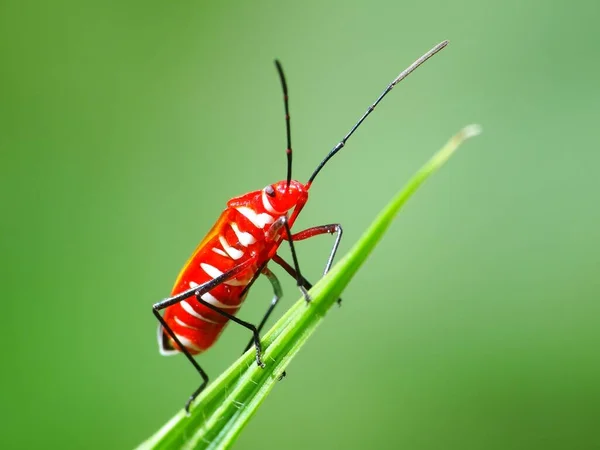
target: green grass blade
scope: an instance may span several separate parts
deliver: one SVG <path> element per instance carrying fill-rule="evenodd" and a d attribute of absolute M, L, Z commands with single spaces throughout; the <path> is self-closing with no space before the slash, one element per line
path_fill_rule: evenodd
<path fill-rule="evenodd" d="M 275 385 L 289 363 L 308 339 L 381 238 L 400 209 L 424 181 L 444 164 L 463 141 L 478 134 L 480 130 L 477 125 L 467 126 L 457 134 L 416 173 L 404 188 L 392 200 L 379 215 L 347 255 L 322 279 L 310 291 L 312 301 L 308 306 L 302 298 L 294 304 L 263 338 L 265 370 L 256 365 L 252 348 L 242 356 L 201 394 L 194 404 L 189 417 L 182 411 L 176 415 L 153 436 L 141 445 L 138 449 L 223 449 L 231 446 L 243 428 Z"/>

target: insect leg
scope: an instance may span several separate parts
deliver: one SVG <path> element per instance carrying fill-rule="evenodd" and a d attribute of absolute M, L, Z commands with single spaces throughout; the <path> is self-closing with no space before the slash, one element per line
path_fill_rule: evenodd
<path fill-rule="evenodd" d="M 265 366 L 261 359 L 262 348 L 261 346 L 259 333 L 257 328 L 252 324 L 248 322 L 242 320 L 211 304 L 207 302 L 201 298 L 202 292 L 197 291 L 196 296 L 196 300 L 203 305 L 234 322 L 250 330 L 253 334 L 252 342 L 253 342 L 256 349 L 256 362 L 260 367 L 264 368 Z"/>
<path fill-rule="evenodd" d="M 302 293 L 307 303 L 310 302 L 310 297 L 304 285 L 303 280 L 299 266 L 297 257 L 289 224 L 288 217 L 286 216 L 282 216 L 273 223 L 266 234 L 266 239 L 269 241 L 280 235 L 282 227 L 285 231 L 285 235 L 284 237 L 289 243 L 294 266 L 295 277 L 297 282 L 298 287 Z"/>
<path fill-rule="evenodd" d="M 284 269 L 292 278 L 296 279 L 297 275 L 293 267 L 280 256 L 281 255 L 276 254 L 271 260 L 276 263 Z M 302 277 L 302 281 L 304 286 L 308 291 L 314 286 L 306 278 Z M 340 307 L 341 305 L 342 299 L 338 298 L 337 302 Z"/>
<path fill-rule="evenodd" d="M 209 379 L 207 374 L 196 361 L 185 347 L 181 343 L 175 334 L 170 328 L 160 314 L 157 307 L 161 304 L 155 304 L 153 307 L 153 313 L 163 328 L 169 335 L 172 338 L 177 342 L 180 350 L 195 368 L 202 378 L 203 380 L 201 384 L 190 396 L 185 405 L 185 410 L 189 415 L 190 406 L 193 401 L 204 389 L 208 383 Z"/>
<path fill-rule="evenodd" d="M 328 273 L 330 269 L 341 240 L 343 230 L 340 224 L 327 224 L 329 225 L 324 225 L 312 227 L 292 235 L 292 240 L 297 241 L 303 240 L 308 238 L 327 233 L 331 234 L 336 233 L 336 238 L 332 248 L 325 268 L 323 274 L 324 275 Z"/>
<path fill-rule="evenodd" d="M 280 284 L 276 276 L 266 267 L 264 267 L 261 273 L 267 277 L 273 287 L 273 291 L 274 295 L 272 300 L 257 329 L 259 334 L 264 326 L 279 300 L 283 295 L 282 289 Z M 254 340 L 250 340 L 250 341 L 244 350 L 244 354 L 252 345 Z"/>
<path fill-rule="evenodd" d="M 294 268 L 279 255 L 277 254 L 273 256 L 272 261 L 276 263 L 282 267 L 290 276 L 296 280 L 298 276 Z M 310 290 L 314 285 L 306 279 L 302 275 L 301 280 L 305 289 Z"/>
<path fill-rule="evenodd" d="M 293 242 L 294 240 L 293 236 L 291 232 L 287 218 L 287 216 L 283 216 L 284 221 L 283 223 L 286 233 L 287 239 L 289 243 L 295 270 L 296 276 L 297 285 L 301 291 L 307 303 L 310 302 L 310 297 L 303 283 L 303 277 L 301 273 L 295 249 Z"/>
<path fill-rule="evenodd" d="M 206 373 L 195 360 L 166 322 L 160 314 L 161 310 L 180 302 L 185 299 L 197 294 L 202 295 L 224 282 L 232 278 L 247 267 L 254 260 L 250 259 L 236 267 L 226 272 L 210 281 L 199 286 L 185 291 L 172 297 L 163 300 L 153 305 L 152 311 L 162 327 L 177 344 L 180 350 L 195 368 L 202 378 L 203 382 L 192 394 L 186 403 L 185 409 L 188 414 L 192 402 L 207 385 L 209 378 Z"/>

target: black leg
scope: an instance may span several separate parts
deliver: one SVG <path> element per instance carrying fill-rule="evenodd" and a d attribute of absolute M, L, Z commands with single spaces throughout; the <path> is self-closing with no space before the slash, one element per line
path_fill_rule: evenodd
<path fill-rule="evenodd" d="M 168 335 L 176 342 L 180 350 L 190 362 L 203 379 L 201 384 L 192 394 L 185 405 L 185 411 L 189 414 L 190 405 L 199 394 L 207 385 L 209 378 L 206 373 L 195 360 L 184 345 L 180 341 L 176 335 L 168 325 L 160 314 L 161 310 L 180 302 L 194 295 L 202 295 L 224 282 L 235 276 L 254 261 L 250 259 L 236 267 L 226 272 L 210 281 L 199 286 L 182 292 L 172 297 L 163 300 L 153 305 L 152 312 Z"/>
<path fill-rule="evenodd" d="M 294 268 L 277 253 L 271 260 L 276 263 L 284 269 L 290 276 L 296 280 L 298 276 Z M 309 290 L 313 287 L 312 283 L 302 276 L 301 280 L 303 285 L 305 289 Z"/>
<path fill-rule="evenodd" d="M 292 278 L 296 279 L 297 277 L 296 273 L 293 267 L 288 263 L 280 256 L 276 254 L 271 260 L 276 263 L 282 267 Z M 309 291 L 314 285 L 304 277 L 302 279 L 304 287 Z M 337 301 L 338 305 L 341 306 L 342 300 L 340 297 Z"/>
<path fill-rule="evenodd" d="M 208 384 L 209 378 L 206 373 L 196 361 L 185 347 L 181 343 L 175 334 L 170 328 L 161 316 L 157 308 L 158 304 L 153 305 L 153 312 L 163 328 L 178 345 L 180 350 L 195 368 L 204 381 L 201 384 L 192 394 L 185 404 L 185 411 L 189 416 L 190 406 L 193 401 L 206 386 Z"/>
<path fill-rule="evenodd" d="M 287 216 L 282 216 L 275 221 L 270 227 L 266 234 L 266 240 L 272 240 L 279 236 L 282 228 L 284 229 L 286 234 L 285 238 L 289 243 L 294 266 L 294 271 L 297 275 L 295 276 L 298 287 L 302 293 L 307 303 L 310 302 L 310 297 L 304 285 L 294 245 L 293 238 L 289 225 Z"/>
<path fill-rule="evenodd" d="M 324 275 L 328 273 L 331 267 L 342 237 L 343 230 L 340 224 L 329 224 L 320 226 L 312 227 L 295 234 L 291 237 L 295 241 L 304 240 L 318 235 L 327 233 L 331 234 L 336 233 L 336 238 L 333 245 L 323 273 Z M 289 274 L 296 279 L 301 278 L 303 284 L 306 289 L 312 288 L 312 284 L 298 273 L 284 260 L 277 254 L 273 259 L 273 261 L 280 265 Z M 340 297 L 336 302 L 341 306 L 342 299 Z"/>
<path fill-rule="evenodd" d="M 287 239 L 289 243 L 295 270 L 297 275 L 296 277 L 297 285 L 304 297 L 306 302 L 310 302 L 310 297 L 306 288 L 305 288 L 302 280 L 304 279 L 301 274 L 299 265 L 294 245 L 294 240 L 287 220 L 287 216 L 284 216 L 284 226 L 288 239 Z"/>
<path fill-rule="evenodd" d="M 261 349 L 260 337 L 258 333 L 258 329 L 254 325 L 244 321 L 209 303 L 204 300 L 200 297 L 203 294 L 198 291 L 196 295 L 196 300 L 203 305 L 220 314 L 232 321 L 248 329 L 253 333 L 253 337 L 252 342 L 254 343 L 256 350 L 256 362 L 260 367 L 264 368 L 265 366 L 261 359 L 262 347 Z"/>
<path fill-rule="evenodd" d="M 266 276 L 270 282 L 273 288 L 274 295 L 272 300 L 257 329 L 259 334 L 270 316 L 279 300 L 283 295 L 280 283 L 274 274 L 265 266 L 262 271 L 262 274 Z M 244 350 L 244 354 L 252 345 L 254 340 L 250 340 L 250 341 Z"/>

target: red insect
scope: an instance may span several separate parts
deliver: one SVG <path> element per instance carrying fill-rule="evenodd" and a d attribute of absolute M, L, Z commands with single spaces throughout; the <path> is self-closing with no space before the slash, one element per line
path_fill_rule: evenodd
<path fill-rule="evenodd" d="M 337 235 L 325 268 L 324 273 L 328 273 L 340 242 L 343 228 L 338 224 L 316 226 L 292 235 L 291 228 L 308 199 L 308 192 L 315 178 L 328 161 L 343 148 L 346 142 L 366 118 L 393 87 L 428 59 L 446 46 L 448 42 L 444 40 L 421 57 L 394 79 L 343 139 L 332 149 L 318 166 L 305 184 L 291 179 L 292 154 L 287 84 L 280 63 L 275 61 L 283 89 L 287 138 L 287 178 L 262 189 L 231 199 L 216 223 L 199 245 L 181 271 L 175 283 L 170 297 L 153 305 L 153 312 L 159 321 L 159 347 L 162 354 L 167 355 L 182 352 L 201 375 L 203 382 L 186 403 L 186 410 L 208 382 L 208 376 L 192 356 L 208 349 L 216 340 L 229 320 L 236 322 L 252 332 L 253 337 L 246 350 L 254 343 L 256 350 L 256 361 L 259 366 L 264 367 L 261 357 L 260 332 L 282 294 L 278 280 L 267 267 L 268 261 L 273 261 L 281 266 L 294 277 L 307 302 L 311 301 L 306 290 L 312 286 L 301 274 L 293 242 L 328 233 Z M 255 326 L 235 316 L 253 283 L 260 274 L 266 275 L 273 287 L 274 298 L 259 325 Z M 276 254 L 284 239 L 289 243 L 293 261 L 293 267 Z M 158 312 L 165 309 L 164 317 Z"/>

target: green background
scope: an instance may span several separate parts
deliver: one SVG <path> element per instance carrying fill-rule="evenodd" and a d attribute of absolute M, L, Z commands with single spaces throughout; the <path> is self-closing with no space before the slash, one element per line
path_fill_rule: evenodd
<path fill-rule="evenodd" d="M 184 359 L 159 356 L 150 304 L 168 295 L 177 272 L 231 197 L 285 177 L 283 106 L 273 57 L 283 60 L 290 86 L 295 176 L 302 181 L 389 82 L 414 59 L 444 38 L 451 45 L 396 88 L 316 181 L 297 228 L 332 222 L 344 224 L 343 254 L 413 172 L 459 128 L 474 121 L 483 125 L 485 134 L 471 142 L 411 200 L 378 249 L 344 294 L 344 306 L 332 312 L 242 435 L 236 448 L 328 449 L 335 448 L 477 449 L 600 448 L 600 243 L 598 196 L 600 71 L 597 2 L 506 1 L 234 2 L 28 2 L 5 0 L 0 3 L 0 129 L 2 292 L 1 448 L 129 448 L 143 441 L 179 409 L 200 380 Z M 216 346 L 198 359 L 213 378 L 238 356 L 248 339 L 247 332 L 231 325 Z M 309 279 L 319 278 L 332 238 L 322 237 L 298 245 L 301 264 Z M 256 285 L 239 316 L 257 322 L 271 295 L 265 280 Z M 299 296 L 293 282 L 278 269 L 286 293 L 279 314 Z"/>

